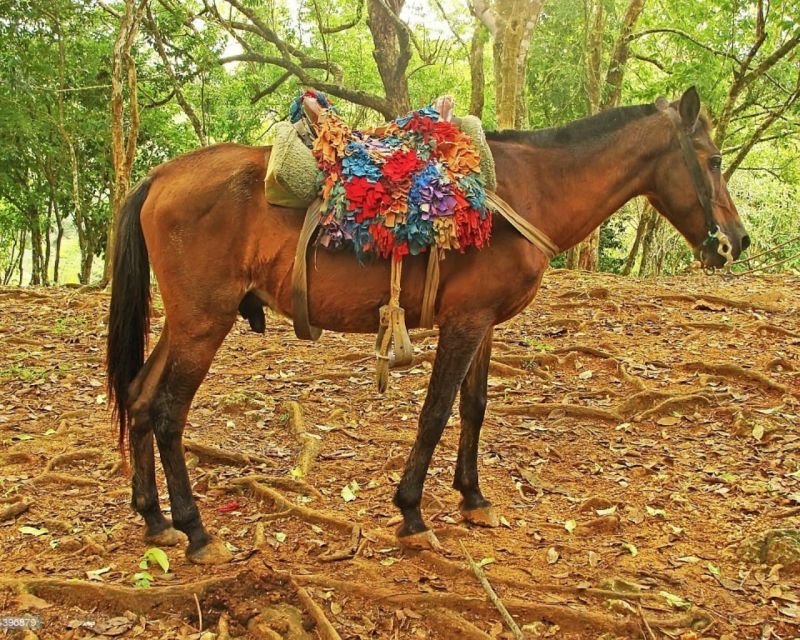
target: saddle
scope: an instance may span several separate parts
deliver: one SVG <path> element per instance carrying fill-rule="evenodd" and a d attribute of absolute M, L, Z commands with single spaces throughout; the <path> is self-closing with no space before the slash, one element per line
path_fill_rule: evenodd
<path fill-rule="evenodd" d="M 333 105 L 319 92 L 308 91 L 292 103 L 292 123 L 279 123 L 265 181 L 267 201 L 280 206 L 308 206 L 296 251 L 293 272 L 293 322 L 297 337 L 316 341 L 322 331 L 311 325 L 308 310 L 307 289 L 308 249 L 313 237 L 319 245 L 336 249 L 350 244 L 361 262 L 369 255 L 391 259 L 390 301 L 380 309 L 380 327 L 376 341 L 378 390 L 385 391 L 389 370 L 412 365 L 413 351 L 400 302 L 403 256 L 428 252 L 420 326 L 433 327 L 439 278 L 439 263 L 448 248 L 463 251 L 470 246 L 480 248 L 489 242 L 493 211 L 501 214 L 525 237 L 541 249 L 550 259 L 559 249 L 494 193 L 496 183 L 493 160 L 478 117 L 453 118 L 454 99 L 447 96 L 437 99 L 433 104 L 371 131 L 351 131 L 336 114 Z"/>

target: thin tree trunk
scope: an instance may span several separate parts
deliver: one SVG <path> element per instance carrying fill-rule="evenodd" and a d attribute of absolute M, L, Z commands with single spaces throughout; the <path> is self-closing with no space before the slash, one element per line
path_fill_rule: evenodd
<path fill-rule="evenodd" d="M 112 192 L 112 207 L 107 233 L 104 274 L 102 283 L 105 287 L 110 282 L 116 224 L 126 195 L 129 188 L 133 162 L 135 158 L 139 124 L 136 65 L 131 50 L 148 0 L 125 0 L 125 10 L 113 48 L 111 81 L 112 149 L 112 162 L 114 170 L 114 186 Z M 123 75 L 124 68 L 127 72 L 128 106 L 128 130 L 126 135 Z M 91 271 L 91 256 L 86 268 Z"/>
<path fill-rule="evenodd" d="M 485 100 L 484 48 L 487 38 L 487 31 L 479 21 L 475 27 L 470 45 L 469 60 L 470 65 L 471 87 L 469 114 L 482 118 Z"/>
<path fill-rule="evenodd" d="M 660 217 L 654 209 L 651 209 L 648 215 L 642 242 L 642 256 L 638 271 L 638 276 L 642 277 L 647 274 L 648 265 L 652 259 L 654 246 L 655 234 Z"/>
<path fill-rule="evenodd" d="M 27 230 L 23 229 L 21 232 L 20 246 L 20 250 L 18 263 L 19 279 L 18 286 L 22 286 L 23 279 L 24 261 L 24 255 L 25 251 Z"/>
<path fill-rule="evenodd" d="M 39 218 L 38 209 L 32 205 L 28 209 L 28 219 L 30 232 L 31 246 L 31 274 L 30 285 L 37 286 L 42 284 L 41 274 L 42 270 L 42 239 L 41 226 Z"/>
<path fill-rule="evenodd" d="M 638 221 L 635 239 L 627 257 L 622 271 L 622 275 L 630 275 L 636 260 L 636 258 L 640 248 L 651 207 L 648 205 L 641 213 Z"/>
<path fill-rule="evenodd" d="M 55 218 L 57 229 L 57 235 L 55 245 L 55 251 L 53 271 L 53 280 L 54 284 L 59 284 L 59 274 L 60 264 L 61 248 L 64 232 L 63 225 L 63 221 L 60 216 L 60 215 L 56 204 L 55 214 Z"/>
<path fill-rule="evenodd" d="M 3 277 L 3 286 L 8 285 L 15 270 L 17 263 L 17 257 L 16 252 L 20 245 L 24 231 L 24 229 L 19 231 L 19 236 L 15 236 L 13 242 L 7 266 L 5 269 Z"/>

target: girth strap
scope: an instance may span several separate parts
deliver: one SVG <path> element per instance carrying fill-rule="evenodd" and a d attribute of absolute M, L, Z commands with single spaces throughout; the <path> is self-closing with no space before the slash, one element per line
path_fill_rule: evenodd
<path fill-rule="evenodd" d="M 503 216 L 522 236 L 543 252 L 546 257 L 550 260 L 560 253 L 560 249 L 547 235 L 524 218 L 518 213 L 504 200 L 494 192 L 487 192 L 487 207 Z"/>
<path fill-rule="evenodd" d="M 311 239 L 319 225 L 319 221 L 322 199 L 318 198 L 307 209 L 302 229 L 299 237 L 293 266 L 292 279 L 292 315 L 294 330 L 297 337 L 301 339 L 314 341 L 318 340 L 322 333 L 321 329 L 311 326 L 309 314 L 308 299 L 307 252 Z"/>

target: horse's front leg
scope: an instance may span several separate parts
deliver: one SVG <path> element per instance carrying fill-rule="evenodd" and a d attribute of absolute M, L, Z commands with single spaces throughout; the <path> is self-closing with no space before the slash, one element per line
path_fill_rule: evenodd
<path fill-rule="evenodd" d="M 451 412 L 456 393 L 491 323 L 485 318 L 454 318 L 442 324 L 436 356 L 426 398 L 420 415 L 416 440 L 406 464 L 405 470 L 394 498 L 394 503 L 401 511 L 404 520 L 397 533 L 399 539 L 408 546 L 428 548 L 438 546 L 438 542 L 423 521 L 420 508 L 423 486 L 433 452 L 440 439 Z"/>
<path fill-rule="evenodd" d="M 478 349 L 461 386 L 459 410 L 461 422 L 461 428 L 458 455 L 453 486 L 463 495 L 460 507 L 464 519 L 475 524 L 491 527 L 499 527 L 499 520 L 490 502 L 484 498 L 479 486 L 477 459 L 481 429 L 487 404 L 487 384 L 492 344 L 493 330 L 489 328 Z"/>

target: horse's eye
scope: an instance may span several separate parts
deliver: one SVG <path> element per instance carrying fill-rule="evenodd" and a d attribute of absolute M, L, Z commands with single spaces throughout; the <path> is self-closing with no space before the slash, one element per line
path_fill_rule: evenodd
<path fill-rule="evenodd" d="M 711 170 L 716 172 L 720 170 L 722 165 L 722 156 L 712 156 L 709 160 L 709 166 Z"/>

